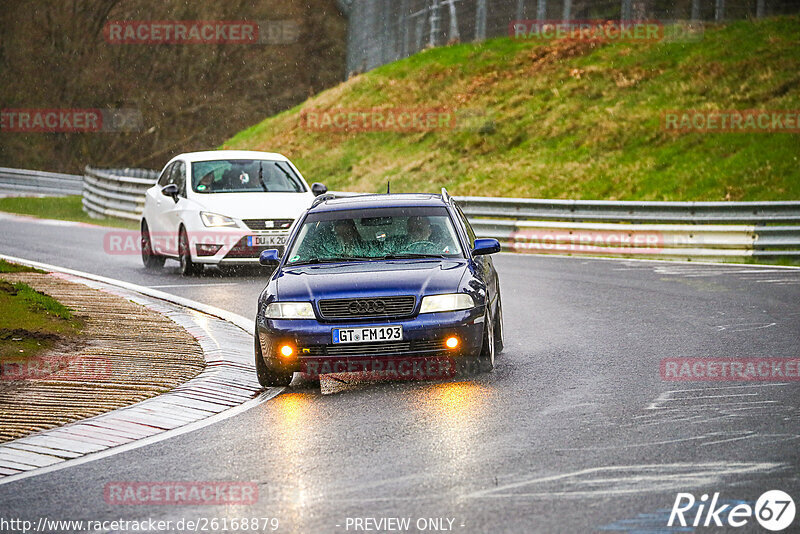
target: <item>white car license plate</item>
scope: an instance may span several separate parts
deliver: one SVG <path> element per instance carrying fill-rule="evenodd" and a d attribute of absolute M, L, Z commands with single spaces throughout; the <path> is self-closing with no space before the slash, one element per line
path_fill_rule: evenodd
<path fill-rule="evenodd" d="M 403 339 L 402 329 L 402 325 L 388 325 L 390 326 L 372 327 L 346 328 L 337 328 L 332 330 L 333 344 L 343 343 L 359 343 L 370 342 L 399 341 Z"/>
<path fill-rule="evenodd" d="M 286 241 L 286 236 L 281 235 L 277 236 L 269 235 L 258 235 L 254 236 L 247 236 L 247 244 L 249 247 L 260 246 L 271 246 L 284 245 Z"/>

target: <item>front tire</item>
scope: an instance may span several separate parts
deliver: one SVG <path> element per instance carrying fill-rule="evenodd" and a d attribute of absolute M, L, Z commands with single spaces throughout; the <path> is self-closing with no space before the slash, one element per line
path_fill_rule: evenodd
<path fill-rule="evenodd" d="M 143 219 L 141 227 L 141 254 L 144 267 L 149 270 L 154 270 L 162 268 L 165 262 L 166 258 L 163 256 L 156 254 L 152 246 L 152 242 L 147 223 Z"/>
<path fill-rule="evenodd" d="M 494 337 L 495 325 L 492 323 L 490 314 L 487 308 L 484 321 L 484 331 L 483 340 L 480 353 L 476 356 L 465 356 L 459 361 L 458 368 L 458 375 L 465 377 L 481 373 L 490 372 L 494 368 L 495 350 L 496 345 Z"/>
<path fill-rule="evenodd" d="M 487 373 L 492 371 L 494 367 L 496 350 L 495 333 L 496 326 L 490 313 L 487 311 L 485 321 L 484 336 L 482 349 L 478 359 L 479 371 L 483 373 Z"/>
<path fill-rule="evenodd" d="M 276 372 L 270 369 L 264 360 L 260 344 L 258 338 L 257 332 L 254 337 L 254 342 L 255 364 L 258 380 L 262 387 L 287 387 L 291 382 L 294 374 L 290 372 Z"/>
<path fill-rule="evenodd" d="M 180 271 L 183 276 L 191 276 L 200 274 L 203 270 L 203 265 L 192 262 L 190 246 L 185 228 L 181 227 L 179 233 L 179 251 Z"/>
<path fill-rule="evenodd" d="M 498 354 L 502 352 L 504 348 L 504 330 L 503 319 L 502 302 L 500 297 L 498 294 L 498 302 L 495 316 L 496 314 L 494 329 L 494 335 L 495 353 Z"/>

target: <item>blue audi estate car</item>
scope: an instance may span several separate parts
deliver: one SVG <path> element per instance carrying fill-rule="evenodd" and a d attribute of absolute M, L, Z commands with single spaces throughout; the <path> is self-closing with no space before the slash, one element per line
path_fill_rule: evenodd
<path fill-rule="evenodd" d="M 494 368 L 495 354 L 503 349 L 503 318 L 499 280 L 490 255 L 501 250 L 497 239 L 478 239 L 457 203 L 443 190 L 441 195 L 423 194 L 363 195 L 339 198 L 322 194 L 294 223 L 284 249 L 266 249 L 260 256 L 260 264 L 276 268 L 259 298 L 255 339 L 255 362 L 261 386 L 288 386 L 295 371 L 314 375 L 345 372 L 363 372 L 408 379 L 446 377 L 458 373 L 487 372 Z"/>

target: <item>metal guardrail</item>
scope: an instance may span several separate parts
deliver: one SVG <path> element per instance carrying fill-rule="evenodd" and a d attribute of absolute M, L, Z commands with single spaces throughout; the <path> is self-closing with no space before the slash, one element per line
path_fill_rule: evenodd
<path fill-rule="evenodd" d="M 31 170 L 0 167 L 0 191 L 18 194 L 36 194 L 50 196 L 80 195 L 82 190 L 82 177 L 77 175 Z"/>
<path fill-rule="evenodd" d="M 499 238 L 505 250 L 528 253 L 617 256 L 640 258 L 721 261 L 742 260 L 748 258 L 800 258 L 800 201 L 759 202 L 644 202 L 522 199 L 462 197 L 457 200 L 480 236 Z"/>
<path fill-rule="evenodd" d="M 525 253 L 609 256 L 640 258 L 721 261 L 743 260 L 749 257 L 764 258 L 800 258 L 800 201 L 746 202 L 712 202 L 600 201 L 474 197 L 454 197 L 470 221 L 478 237 L 498 238 L 505 251 Z M 347 197 L 353 193 L 333 193 Z"/>
<path fill-rule="evenodd" d="M 461 197 L 457 199 L 466 215 L 474 217 L 499 217 L 523 220 L 547 220 L 611 222 L 689 224 L 741 224 L 800 223 L 800 201 L 752 202 L 683 202 L 627 201 L 559 200 L 469 197 Z"/>
<path fill-rule="evenodd" d="M 635 202 L 466 197 L 455 197 L 479 236 L 498 238 L 506 251 L 526 253 L 614 256 L 714 261 L 739 260 L 749 257 L 763 258 L 784 257 L 800 258 L 800 201 L 758 202 Z M 97 217 L 109 216 L 137 220 L 141 217 L 145 191 L 157 181 L 158 172 L 144 169 L 95 169 L 87 166 L 83 180 L 83 207 L 91 215 Z M 24 176 L 36 175 L 34 190 L 59 194 L 74 194 L 81 189 L 75 185 L 80 177 L 0 168 L 0 184 L 6 175 L 24 186 Z M 351 196 L 359 193 L 334 192 L 335 196 Z"/>
<path fill-rule="evenodd" d="M 146 190 L 154 185 L 159 175 L 158 171 L 143 169 L 96 169 L 86 166 L 83 181 L 83 209 L 92 217 L 115 217 L 139 221 L 143 210 Z"/>
<path fill-rule="evenodd" d="M 741 260 L 747 258 L 791 257 L 800 258 L 800 226 L 764 226 L 733 224 L 650 224 L 558 222 L 552 221 L 515 221 L 495 219 L 470 219 L 478 237 L 493 237 L 499 239 L 505 251 L 528 253 L 582 255 L 619 256 L 638 258 L 722 261 Z"/>

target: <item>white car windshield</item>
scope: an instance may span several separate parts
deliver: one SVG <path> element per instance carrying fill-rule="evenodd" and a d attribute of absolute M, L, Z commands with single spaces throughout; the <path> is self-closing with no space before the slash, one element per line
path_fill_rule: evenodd
<path fill-rule="evenodd" d="M 350 261 L 418 257 L 462 257 L 462 251 L 455 228 L 446 209 L 412 207 L 408 208 L 382 208 L 312 213 L 306 218 L 288 254 L 287 265 L 333 261 Z"/>
<path fill-rule="evenodd" d="M 192 188 L 194 192 L 203 194 L 212 193 L 271 192 L 290 193 L 301 193 L 306 191 L 305 185 L 288 163 L 282 161 L 260 160 L 215 160 L 213 161 L 200 161 L 192 163 Z"/>

